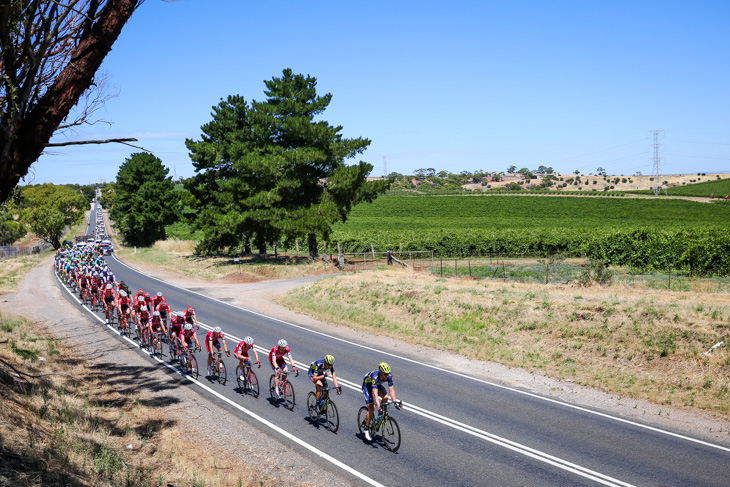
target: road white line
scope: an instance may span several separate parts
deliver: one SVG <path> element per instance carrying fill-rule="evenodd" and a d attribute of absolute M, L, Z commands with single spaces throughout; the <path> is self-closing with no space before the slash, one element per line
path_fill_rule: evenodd
<path fill-rule="evenodd" d="M 529 457 L 605 485 L 614 486 L 633 487 L 633 485 L 548 454 L 513 441 L 479 429 L 433 412 L 411 403 L 403 402 L 405 412 L 410 412 L 436 422 Z M 359 392 L 362 390 L 360 385 L 351 381 L 338 377 L 338 383 Z M 295 366 L 308 371 L 309 365 L 294 360 Z M 227 335 L 226 339 L 230 338 L 232 342 L 237 343 L 242 340 L 234 335 Z M 199 321 L 201 328 L 212 330 L 211 326 Z M 255 346 L 264 353 L 269 352 L 260 347 Z"/>
<path fill-rule="evenodd" d="M 293 327 L 361 348 L 376 352 L 381 354 L 425 367 L 442 371 L 446 373 L 464 378 L 520 394 L 608 419 L 684 440 L 724 451 L 730 452 L 730 448 L 708 442 L 626 419 L 557 400 L 507 386 L 483 380 L 472 376 L 433 365 L 417 361 L 403 356 L 380 350 L 364 345 L 311 329 L 257 312 L 246 308 L 230 304 L 212 297 L 174 285 L 164 280 L 149 275 L 121 261 L 114 255 L 114 259 L 120 264 L 151 279 L 161 282 L 173 287 L 189 292 L 225 305 Z"/>
<path fill-rule="evenodd" d="M 321 458 L 342 469 L 369 484 L 378 487 L 385 487 L 385 486 L 339 460 L 329 455 L 253 412 L 243 407 L 237 403 L 200 382 L 189 377 L 175 367 L 157 357 L 148 356 L 181 375 L 193 384 L 198 386 L 207 392 L 237 409 L 248 416 L 310 451 Z M 87 311 L 97 320 L 110 329 L 120 338 L 127 341 L 136 347 L 139 346 L 132 339 L 119 335 L 111 325 L 107 325 L 104 320 L 98 316 L 78 299 L 56 275 L 57 280 L 61 283 L 62 287 Z"/>

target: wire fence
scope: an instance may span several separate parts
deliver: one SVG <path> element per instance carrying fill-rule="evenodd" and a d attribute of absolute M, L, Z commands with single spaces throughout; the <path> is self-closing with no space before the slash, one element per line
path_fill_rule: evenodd
<path fill-rule="evenodd" d="M 46 242 L 40 242 L 31 246 L 0 246 L 0 260 L 26 255 L 30 255 L 42 253 L 51 247 L 51 244 Z"/>

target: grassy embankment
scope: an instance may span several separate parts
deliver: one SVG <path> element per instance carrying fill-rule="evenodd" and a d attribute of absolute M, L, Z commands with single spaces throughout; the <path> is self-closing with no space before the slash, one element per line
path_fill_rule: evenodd
<path fill-rule="evenodd" d="M 382 270 L 374 273 L 348 275 L 322 281 L 290 293 L 279 301 L 288 308 L 359 329 L 449 351 L 473 358 L 492 361 L 575 382 L 610 392 L 681 407 L 707 410 L 718 416 L 730 418 L 730 356 L 726 347 L 720 347 L 707 356 L 701 354 L 723 339 L 727 343 L 730 326 L 730 294 L 715 292 L 713 281 L 695 281 L 693 292 L 672 292 L 620 285 L 580 288 L 575 286 L 510 283 L 490 280 L 444 279 L 426 274 L 416 276 L 400 270 Z"/>
<path fill-rule="evenodd" d="M 44 327 L 21 318 L 0 313 L 0 358 L 5 364 L 0 363 L 0 410 L 4 411 L 0 425 L 0 479 L 15 487 L 46 485 L 103 486 L 163 486 L 169 483 L 202 487 L 206 485 L 258 485 L 274 481 L 256 466 L 248 465 L 234 469 L 221 469 L 213 462 L 200 462 L 197 453 L 207 448 L 200 445 L 162 409 L 155 407 L 154 402 L 140 398 L 140 390 L 128 382 L 110 381 L 103 371 L 95 370 L 73 350 L 47 332 Z M 44 259 L 44 254 L 4 260 L 0 266 L 0 294 L 16 291 L 21 278 Z M 32 375 L 61 374 L 42 377 L 18 377 L 7 364 L 24 373 Z"/>
<path fill-rule="evenodd" d="M 152 267 L 168 271 L 177 272 L 185 276 L 210 280 L 229 280 L 239 282 L 254 282 L 264 280 L 288 279 L 333 272 L 332 266 L 325 266 L 321 263 L 308 263 L 304 257 L 298 258 L 282 257 L 275 262 L 272 255 L 266 259 L 254 257 L 241 257 L 239 262 L 234 262 L 233 257 L 210 257 L 192 255 L 196 242 L 179 240 L 157 241 L 152 247 L 132 249 L 124 248 L 116 251 L 120 258 L 126 262 L 139 268 Z"/>

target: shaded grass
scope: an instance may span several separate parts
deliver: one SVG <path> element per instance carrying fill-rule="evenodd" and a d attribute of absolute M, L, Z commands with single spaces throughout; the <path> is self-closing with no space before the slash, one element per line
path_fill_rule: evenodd
<path fill-rule="evenodd" d="M 176 415 L 161 407 L 167 402 L 158 398 L 146 399 L 139 386 L 129 382 L 129 370 L 120 364 L 116 379 L 108 369 L 91 367 L 72 350 L 52 337 L 40 325 L 0 313 L 0 358 L 22 372 L 33 375 L 64 373 L 74 377 L 55 375 L 22 379 L 12 377 L 10 368 L 0 363 L 0 404 L 3 414 L 0 424 L 0 479 L 13 487 L 48 485 L 130 487 L 178 485 L 267 485 L 275 483 L 261 465 L 255 465 L 243 458 L 225 459 L 232 466 L 222 469 L 217 461 L 201 461 L 199 453 L 205 451 L 214 458 L 224 458 L 215 448 L 198 441 L 189 431 L 189 426 L 177 422 Z M 19 349 L 32 352 L 18 354 Z"/>
<path fill-rule="evenodd" d="M 706 410 L 725 418 L 729 417 L 730 355 L 726 347 L 719 347 L 708 355 L 703 355 L 714 343 L 730 338 L 730 295 L 726 292 L 668 291 L 652 289 L 646 285 L 581 288 L 572 286 L 446 279 L 428 275 L 416 275 L 395 269 L 327 279 L 293 291 L 278 300 L 290 309 L 373 333 L 397 338 L 462 354 L 471 358 L 493 361 L 546 374 L 558 379 L 568 379 L 609 392 L 647 399 L 656 403 Z"/>

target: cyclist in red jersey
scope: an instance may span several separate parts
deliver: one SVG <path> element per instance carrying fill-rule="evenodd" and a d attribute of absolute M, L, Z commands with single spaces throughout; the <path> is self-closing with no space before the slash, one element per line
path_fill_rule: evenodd
<path fill-rule="evenodd" d="M 185 318 L 186 322 L 194 325 L 196 329 L 199 329 L 199 324 L 196 315 L 195 311 L 194 311 L 192 306 L 188 306 L 188 307 L 185 311 Z"/>
<path fill-rule="evenodd" d="M 158 292 L 157 294 L 151 297 L 151 301 L 154 309 L 156 310 L 162 301 L 163 296 L 161 292 Z"/>
<path fill-rule="evenodd" d="M 145 292 L 144 297 L 146 306 L 147 306 L 151 313 L 153 312 L 155 308 L 153 305 L 151 296 L 149 292 Z"/>
<path fill-rule="evenodd" d="M 113 287 L 111 283 L 108 283 L 105 287 L 103 294 L 103 298 L 104 302 L 105 312 L 114 306 L 115 298 L 115 292 Z"/>
<path fill-rule="evenodd" d="M 159 312 L 162 319 L 167 325 L 170 321 L 171 310 L 169 304 L 165 301 L 164 297 L 160 296 L 160 300 L 155 310 Z"/>
<path fill-rule="evenodd" d="M 173 348 L 176 340 L 181 336 L 185 322 L 183 317 L 179 316 L 172 316 L 170 324 L 170 352 L 172 353 Z"/>
<path fill-rule="evenodd" d="M 290 348 L 289 348 L 286 340 L 280 339 L 276 347 L 273 347 L 269 353 L 269 362 L 275 372 L 275 392 L 277 399 L 280 395 L 279 390 L 279 377 L 282 370 L 286 370 L 286 365 L 284 357 L 288 356 L 293 372 L 298 372 L 297 368 L 294 365 L 293 359 Z"/>
<path fill-rule="evenodd" d="M 166 336 L 167 331 L 165 326 L 161 319 L 160 312 L 154 311 L 151 316 L 148 327 L 148 332 L 151 339 L 155 332 L 163 332 Z"/>
<path fill-rule="evenodd" d="M 227 357 L 230 355 L 221 327 L 217 326 L 206 335 L 206 349 L 208 353 L 208 376 L 212 376 L 212 371 L 211 367 L 213 359 L 213 347 L 215 347 L 220 354 L 221 348 L 221 341 Z"/>
<path fill-rule="evenodd" d="M 182 350 L 185 350 L 185 348 L 191 346 L 194 340 L 197 347 L 200 348 L 200 346 L 195 329 L 191 324 L 187 323 L 184 326 L 182 331 L 179 336 L 179 339 L 181 343 Z"/>
<path fill-rule="evenodd" d="M 138 316 L 138 328 L 140 336 L 142 331 L 146 330 L 149 326 L 150 314 L 147 306 L 143 304 L 139 309 Z M 143 340 L 140 340 L 140 347 L 144 346 L 143 345 Z"/>
<path fill-rule="evenodd" d="M 243 374 L 244 364 L 251 364 L 250 358 L 248 354 L 249 350 L 253 350 L 256 358 L 256 362 L 259 367 L 261 366 L 257 351 L 254 347 L 254 341 L 252 337 L 248 336 L 238 344 L 234 350 L 234 355 L 239 361 L 239 369 Z M 244 376 L 240 376 L 240 380 L 244 380 Z"/>
<path fill-rule="evenodd" d="M 131 300 L 126 292 L 120 288 L 117 300 L 117 312 L 120 319 L 123 315 L 128 323 L 131 311 Z M 121 328 L 121 318 L 119 322 Z"/>

